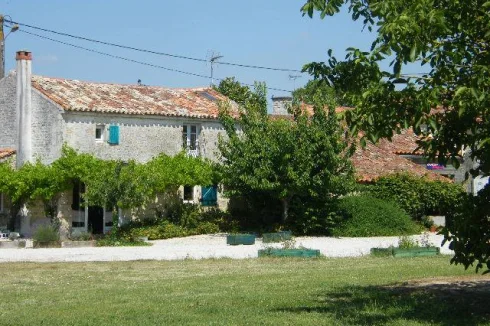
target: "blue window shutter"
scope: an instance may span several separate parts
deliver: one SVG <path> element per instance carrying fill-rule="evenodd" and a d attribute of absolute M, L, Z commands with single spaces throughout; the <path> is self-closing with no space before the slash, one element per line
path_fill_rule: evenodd
<path fill-rule="evenodd" d="M 119 126 L 114 125 L 110 125 L 109 128 L 109 141 L 108 141 L 110 144 L 117 145 L 119 144 Z"/>
<path fill-rule="evenodd" d="M 202 206 L 216 206 L 217 204 L 217 186 L 210 186 L 206 187 L 201 187 L 202 199 L 201 197 Z"/>

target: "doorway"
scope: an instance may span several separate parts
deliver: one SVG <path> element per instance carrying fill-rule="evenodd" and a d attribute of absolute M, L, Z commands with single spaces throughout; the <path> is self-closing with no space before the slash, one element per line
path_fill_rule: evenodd
<path fill-rule="evenodd" d="M 93 234 L 103 234 L 104 226 L 104 210 L 102 207 L 98 206 L 89 206 L 88 209 L 88 232 L 90 232 Z"/>

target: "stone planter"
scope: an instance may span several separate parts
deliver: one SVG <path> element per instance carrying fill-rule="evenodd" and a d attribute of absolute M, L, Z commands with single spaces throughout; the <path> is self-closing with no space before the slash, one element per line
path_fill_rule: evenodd
<path fill-rule="evenodd" d="M 263 236 L 263 243 L 271 243 L 280 242 L 288 240 L 291 240 L 292 236 L 292 235 L 291 231 L 280 231 L 282 232 L 270 233 L 264 233 Z"/>
<path fill-rule="evenodd" d="M 0 249 L 13 249 L 26 248 L 26 240 L 15 240 L 11 241 L 0 241 Z"/>
<path fill-rule="evenodd" d="M 227 244 L 230 245 L 251 245 L 255 244 L 255 235 L 251 234 L 233 234 L 227 236 Z"/>
<path fill-rule="evenodd" d="M 413 248 L 408 248 L 404 249 L 400 248 L 394 248 L 393 251 L 393 256 L 396 257 L 411 257 L 430 256 L 434 256 L 439 254 L 440 252 L 440 248 L 436 247 L 415 247 Z"/>
<path fill-rule="evenodd" d="M 60 248 L 61 246 L 61 242 L 59 241 L 45 241 L 47 242 L 41 241 L 43 242 L 38 241 L 34 241 L 33 244 L 33 248 Z"/>
<path fill-rule="evenodd" d="M 148 242 L 148 240 L 149 240 L 147 236 L 140 236 L 142 237 L 138 237 L 137 236 L 136 241 L 141 242 Z"/>
<path fill-rule="evenodd" d="M 262 249 L 258 251 L 258 257 L 292 257 L 311 258 L 320 257 L 320 250 L 312 249 L 280 249 L 271 248 L 267 249 Z"/>
<path fill-rule="evenodd" d="M 96 241 L 94 240 L 88 240 L 86 241 L 64 241 L 61 243 L 61 247 L 64 248 L 74 248 L 91 247 L 95 247 L 96 245 Z"/>

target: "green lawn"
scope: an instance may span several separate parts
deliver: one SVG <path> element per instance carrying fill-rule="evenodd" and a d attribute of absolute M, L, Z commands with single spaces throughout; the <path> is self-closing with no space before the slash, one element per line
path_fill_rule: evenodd
<path fill-rule="evenodd" d="M 0 307 L 0 325 L 6 325 L 202 325 L 428 325 L 465 325 L 490 324 L 489 290 L 490 278 L 478 275 L 459 266 L 450 266 L 448 257 L 403 259 L 366 257 L 343 259 L 282 259 L 216 260 L 160 262 L 150 261 L 103 263 L 0 263 L 0 276 L 2 280 Z M 420 286 L 421 281 L 450 280 L 480 281 L 477 286 L 436 285 Z"/>

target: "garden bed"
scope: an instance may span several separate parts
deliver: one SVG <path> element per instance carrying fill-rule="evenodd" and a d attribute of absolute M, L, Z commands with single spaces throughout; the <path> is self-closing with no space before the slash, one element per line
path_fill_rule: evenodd
<path fill-rule="evenodd" d="M 414 247 L 412 248 L 371 248 L 371 253 L 373 256 L 382 257 L 390 256 L 399 257 L 413 257 L 430 256 L 434 256 L 440 254 L 440 248 L 436 247 Z"/>
<path fill-rule="evenodd" d="M 262 249 L 258 251 L 258 256 L 261 257 L 296 257 L 309 258 L 320 257 L 320 250 L 314 249 L 281 249 L 269 248 L 267 249 Z"/>
<path fill-rule="evenodd" d="M 286 240 L 290 240 L 292 239 L 292 235 L 291 231 L 280 231 L 282 232 L 270 233 L 264 233 L 263 236 L 263 243 L 270 243 L 281 242 Z"/>
<path fill-rule="evenodd" d="M 33 241 L 33 248 L 61 248 L 61 242 L 59 241 Z"/>
<path fill-rule="evenodd" d="M 230 245 L 251 245 L 255 244 L 255 235 L 251 234 L 232 234 L 227 236 L 227 244 Z"/>
<path fill-rule="evenodd" d="M 96 245 L 96 241 L 94 240 L 88 240 L 86 241 L 64 241 L 61 243 L 61 247 L 64 248 L 74 248 L 91 247 L 95 247 Z"/>

